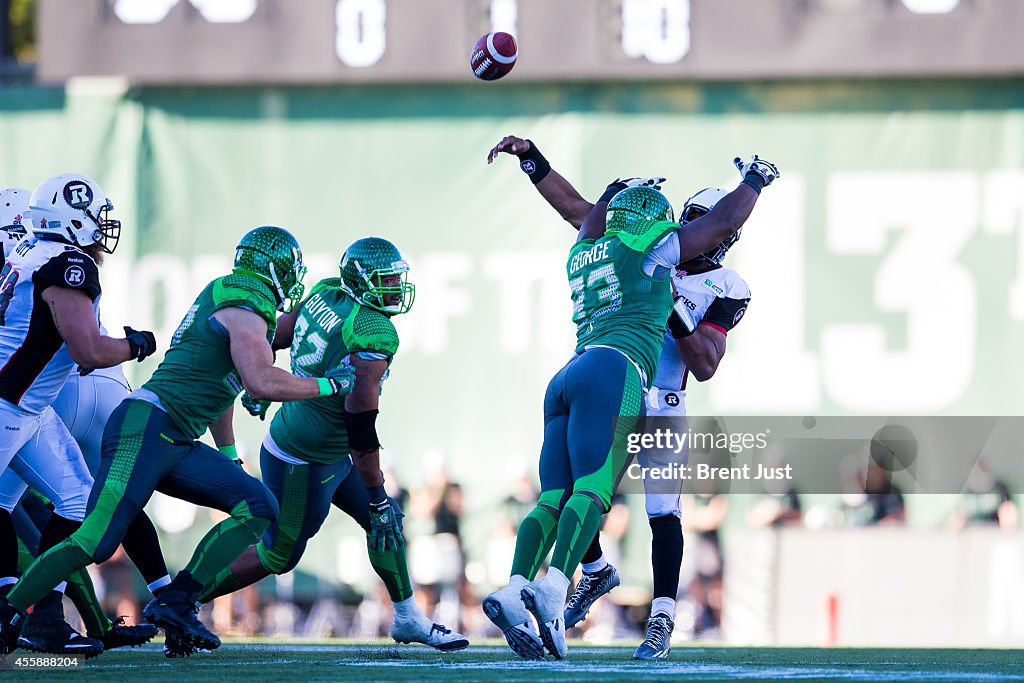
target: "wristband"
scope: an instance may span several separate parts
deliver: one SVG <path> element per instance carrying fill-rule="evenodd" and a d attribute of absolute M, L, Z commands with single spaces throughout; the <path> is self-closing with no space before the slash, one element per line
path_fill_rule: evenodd
<path fill-rule="evenodd" d="M 678 312 L 672 311 L 668 320 L 668 325 L 670 332 L 675 339 L 682 339 L 689 336 L 694 333 L 695 330 L 691 330 L 686 326 Z"/>
<path fill-rule="evenodd" d="M 326 378 L 316 378 L 319 388 L 320 396 L 322 397 L 329 396 L 334 394 L 334 388 L 332 383 Z"/>
<path fill-rule="evenodd" d="M 371 505 L 379 505 L 388 501 L 388 497 L 382 483 L 381 485 L 373 487 L 366 487 L 368 492 Z"/>
<path fill-rule="evenodd" d="M 744 184 L 750 187 L 759 194 L 765 185 L 765 180 L 761 175 L 752 171 L 746 174 L 740 184 Z"/>
<path fill-rule="evenodd" d="M 218 450 L 227 457 L 232 460 L 237 460 L 238 458 L 237 449 L 235 444 L 229 444 L 227 445 L 218 446 Z"/>
<path fill-rule="evenodd" d="M 520 156 L 520 167 L 529 177 L 532 183 L 536 185 L 547 176 L 551 169 L 550 164 L 532 141 L 528 141 L 530 145 L 529 149 Z"/>

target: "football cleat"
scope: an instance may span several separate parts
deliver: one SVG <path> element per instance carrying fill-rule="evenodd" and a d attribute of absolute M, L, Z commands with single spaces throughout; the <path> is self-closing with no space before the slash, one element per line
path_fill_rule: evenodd
<path fill-rule="evenodd" d="M 528 611 L 533 614 L 538 624 L 540 637 L 546 649 L 557 659 L 564 659 L 568 651 L 565 635 L 564 611 L 566 596 L 566 587 L 549 572 L 547 576 L 529 583 L 521 589 L 521 599 Z"/>
<path fill-rule="evenodd" d="M 8 654 L 17 649 L 19 645 L 19 638 L 25 620 L 23 615 L 5 601 L 0 602 L 0 656 Z"/>
<path fill-rule="evenodd" d="M 517 654 L 526 659 L 539 660 L 544 658 L 544 649 L 543 644 L 534 626 L 533 621 L 520 596 L 521 587 L 510 585 L 492 593 L 483 601 L 482 608 L 489 620 L 501 630 L 510 648 Z"/>
<path fill-rule="evenodd" d="M 89 638 L 75 631 L 62 617 L 57 619 L 49 615 L 38 617 L 34 612 L 27 617 L 18 642 L 19 646 L 36 652 L 61 655 L 74 655 L 86 658 L 96 657 L 104 651 L 104 644 L 99 640 Z"/>
<path fill-rule="evenodd" d="M 183 593 L 175 591 L 163 591 L 145 606 L 143 613 L 147 621 L 164 629 L 169 636 L 173 635 L 195 647 L 210 650 L 217 649 L 221 643 L 219 637 L 207 629 L 198 618 L 198 604 L 191 600 Z"/>
<path fill-rule="evenodd" d="M 110 629 L 100 637 L 104 650 L 109 650 L 122 647 L 138 647 L 148 642 L 158 634 L 158 628 L 152 624 L 143 624 L 131 626 L 123 624 L 125 619 L 123 616 L 112 622 Z"/>
<path fill-rule="evenodd" d="M 418 643 L 424 644 L 441 651 L 454 651 L 466 648 L 470 643 L 464 635 L 453 631 L 440 624 L 434 623 L 425 618 L 400 620 L 396 618 L 390 632 L 391 636 L 395 641 L 403 644 Z"/>
<path fill-rule="evenodd" d="M 164 656 L 167 658 L 176 658 L 189 657 L 198 654 L 209 654 L 210 650 L 193 646 L 179 635 L 171 632 L 166 632 L 165 642 L 163 649 Z"/>
<path fill-rule="evenodd" d="M 610 564 L 601 570 L 593 574 L 583 573 L 581 578 L 569 599 L 564 611 L 565 628 L 572 628 L 584 620 L 593 604 L 602 596 L 608 593 L 620 584 L 620 579 L 616 568 Z"/>
<path fill-rule="evenodd" d="M 674 627 L 674 623 L 668 615 L 663 613 L 658 613 L 647 620 L 647 630 L 645 639 L 637 648 L 633 655 L 633 659 L 642 660 L 658 660 L 667 658 L 671 648 L 671 637 Z"/>

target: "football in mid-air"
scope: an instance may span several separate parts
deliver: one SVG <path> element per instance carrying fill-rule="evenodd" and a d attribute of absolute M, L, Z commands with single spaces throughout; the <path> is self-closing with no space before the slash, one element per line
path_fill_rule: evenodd
<path fill-rule="evenodd" d="M 474 46 L 471 54 L 470 65 L 474 75 L 481 80 L 491 81 L 501 78 L 509 73 L 515 64 L 518 54 L 518 50 L 516 40 L 511 34 L 503 32 L 493 32 L 480 37 Z"/>

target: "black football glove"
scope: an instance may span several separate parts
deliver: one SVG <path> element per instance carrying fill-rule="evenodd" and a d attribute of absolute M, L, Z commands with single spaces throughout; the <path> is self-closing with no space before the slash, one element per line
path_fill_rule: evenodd
<path fill-rule="evenodd" d="M 123 327 L 125 334 L 130 347 L 132 358 L 140 362 L 155 352 L 157 347 L 155 337 L 153 333 L 149 331 L 141 331 L 135 330 L 128 326 Z"/>

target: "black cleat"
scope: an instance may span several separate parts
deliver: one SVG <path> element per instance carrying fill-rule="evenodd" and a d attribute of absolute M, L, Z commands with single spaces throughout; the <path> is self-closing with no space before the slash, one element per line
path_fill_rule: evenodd
<path fill-rule="evenodd" d="M 75 631 L 64 619 L 36 618 L 33 612 L 25 621 L 25 625 L 18 641 L 19 646 L 39 653 L 80 656 L 86 658 L 96 657 L 104 651 L 104 644 L 99 640 L 89 638 Z"/>
<path fill-rule="evenodd" d="M 133 626 L 125 625 L 123 616 L 111 623 L 111 627 L 100 639 L 105 650 L 109 650 L 122 647 L 138 647 L 148 642 L 159 633 L 157 626 L 147 623 Z"/>
<path fill-rule="evenodd" d="M 609 564 L 603 569 L 593 574 L 583 573 L 581 578 L 568 600 L 563 614 L 566 629 L 574 627 L 584 620 L 594 602 L 620 584 L 620 579 L 616 568 Z"/>
<path fill-rule="evenodd" d="M 219 637 L 207 629 L 197 617 L 199 607 L 197 603 L 191 600 L 183 593 L 175 591 L 164 591 L 145 606 L 143 613 L 148 622 L 164 629 L 169 637 L 173 636 L 196 648 L 211 650 L 217 649 L 221 643 Z"/>
<path fill-rule="evenodd" d="M 5 601 L 0 602 L 0 656 L 11 653 L 19 647 L 19 637 L 21 633 L 24 622 L 24 616 Z"/>
<path fill-rule="evenodd" d="M 674 623 L 668 615 L 663 613 L 658 613 L 647 620 L 647 630 L 645 639 L 634 652 L 633 659 L 642 660 L 659 660 L 667 657 L 671 648 L 671 637 L 674 627 Z"/>
<path fill-rule="evenodd" d="M 180 635 L 169 631 L 166 634 L 163 651 L 166 658 L 177 658 L 190 657 L 197 654 L 208 654 L 210 650 L 193 646 Z"/>

